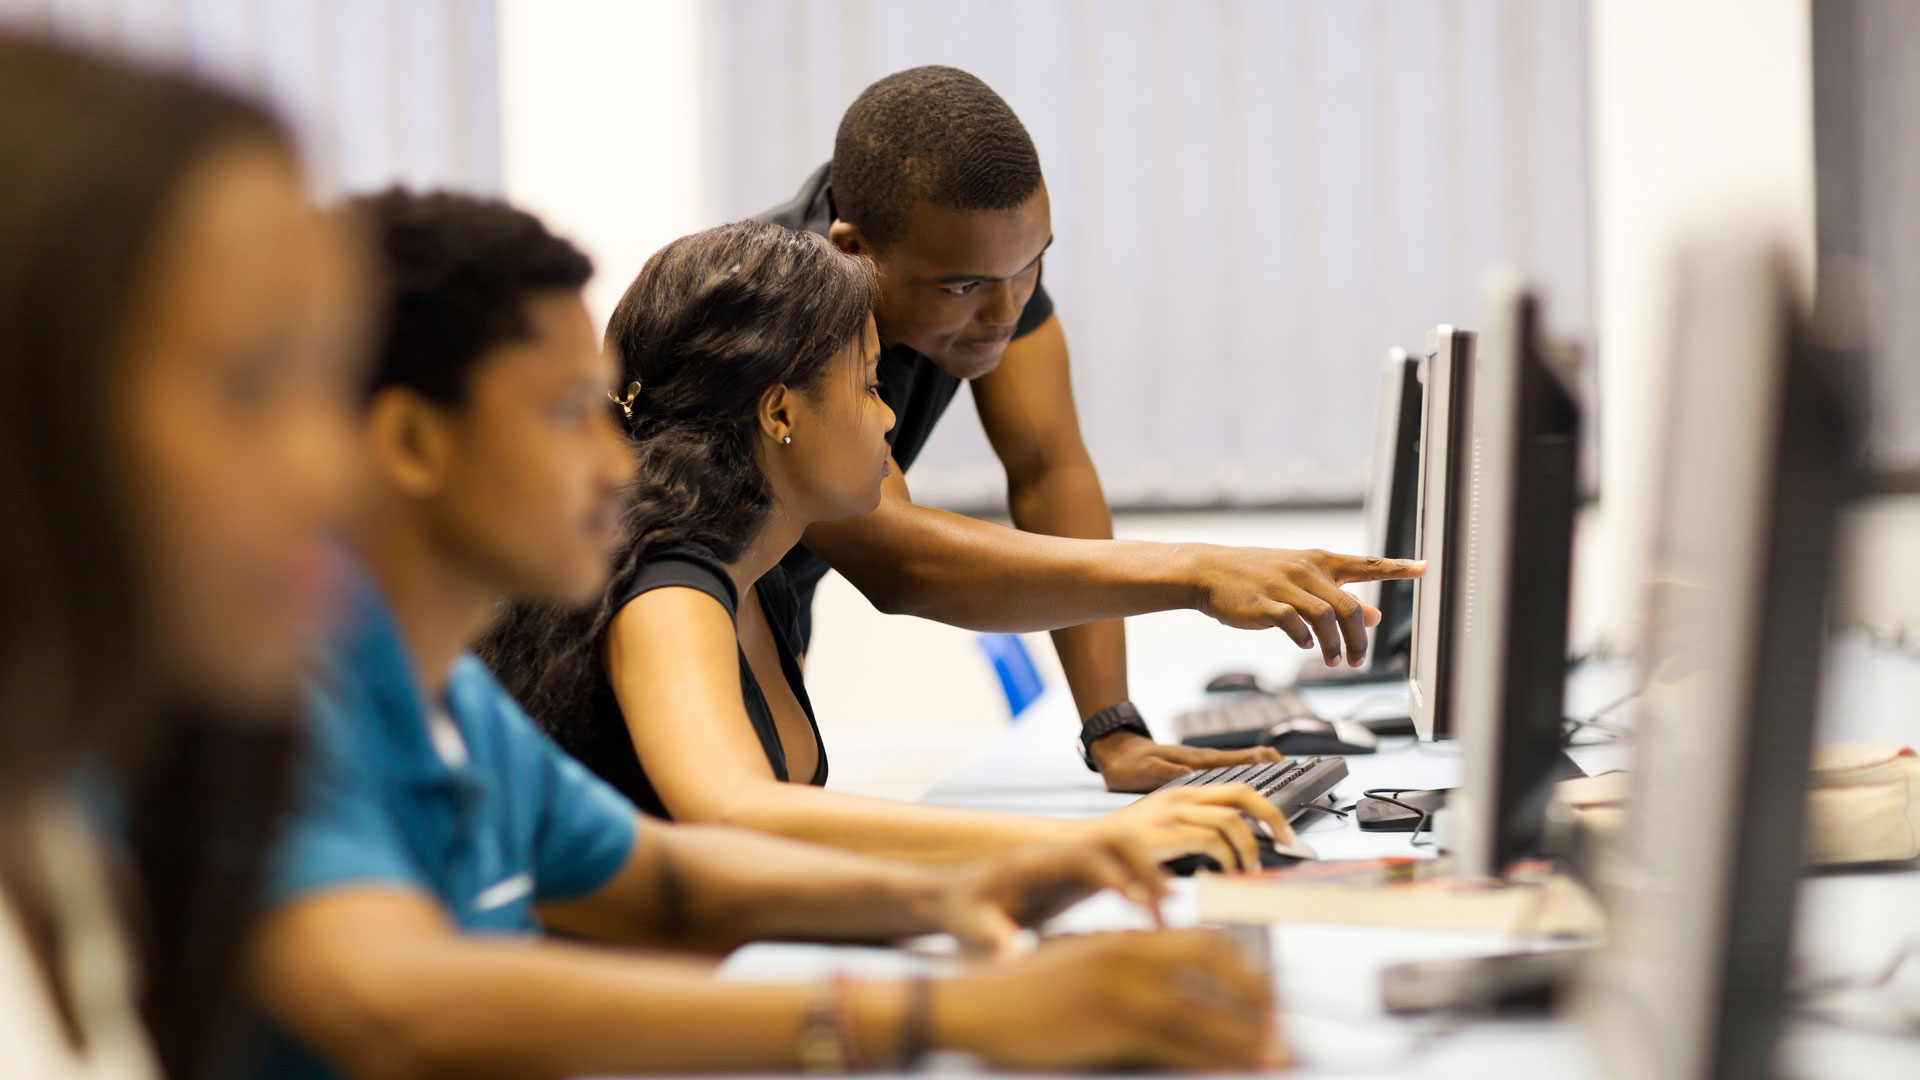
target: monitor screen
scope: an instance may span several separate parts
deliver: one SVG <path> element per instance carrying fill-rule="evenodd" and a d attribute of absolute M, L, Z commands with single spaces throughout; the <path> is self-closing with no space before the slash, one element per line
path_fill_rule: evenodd
<path fill-rule="evenodd" d="M 1382 369 L 1371 481 L 1366 498 L 1366 553 L 1392 558 L 1415 558 L 1422 389 L 1419 376 L 1420 360 L 1398 347 L 1390 350 Z M 1368 668 L 1405 674 L 1410 647 L 1414 582 L 1405 579 L 1354 585 L 1355 594 L 1381 611 L 1381 620 L 1374 630 Z"/>
<path fill-rule="evenodd" d="M 1416 556 L 1427 561 L 1426 573 L 1414 582 L 1410 666 L 1410 714 L 1420 739 L 1448 738 L 1452 732 L 1445 690 L 1451 658 L 1450 636 L 1444 632 L 1454 579 L 1456 490 L 1461 448 L 1458 436 L 1470 389 L 1474 346 L 1474 334 L 1443 324 L 1428 333 L 1421 361 L 1422 411 L 1416 516 Z"/>

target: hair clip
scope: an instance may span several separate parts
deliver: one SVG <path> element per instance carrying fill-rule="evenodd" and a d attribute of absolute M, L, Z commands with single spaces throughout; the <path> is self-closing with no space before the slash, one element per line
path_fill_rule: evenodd
<path fill-rule="evenodd" d="M 612 391 L 607 391 L 607 396 L 610 401 L 620 407 L 626 420 L 631 421 L 633 417 L 632 406 L 643 388 L 637 380 L 628 384 L 624 398 L 615 396 Z"/>

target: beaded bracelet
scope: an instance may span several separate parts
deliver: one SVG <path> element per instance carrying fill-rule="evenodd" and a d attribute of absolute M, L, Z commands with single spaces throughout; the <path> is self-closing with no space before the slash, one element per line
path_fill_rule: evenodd
<path fill-rule="evenodd" d="M 840 1074 L 869 1068 L 859 1051 L 851 993 L 852 984 L 849 977 L 842 972 L 816 988 L 803 1019 L 798 1050 L 803 1072 L 817 1075 Z M 892 1066 L 903 1069 L 912 1069 L 931 1048 L 931 1016 L 932 980 L 926 975 L 917 975 L 909 980 L 900 1025 L 898 1058 Z"/>
<path fill-rule="evenodd" d="M 804 1016 L 798 1047 L 798 1054 L 803 1071 L 814 1075 L 840 1074 L 865 1068 L 859 1054 L 851 1002 L 851 980 L 844 973 L 837 973 L 827 982 L 817 987 Z"/>

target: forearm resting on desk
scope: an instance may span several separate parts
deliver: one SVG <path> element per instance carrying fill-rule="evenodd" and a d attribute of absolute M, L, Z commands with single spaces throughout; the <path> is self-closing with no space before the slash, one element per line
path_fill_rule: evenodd
<path fill-rule="evenodd" d="M 779 781 L 768 776 L 708 787 L 679 797 L 662 777 L 662 794 L 678 820 L 728 825 L 852 851 L 925 863 L 954 863 L 999 852 L 1021 843 L 1066 841 L 1076 834 L 1071 823 L 1041 818 L 939 807 L 865 797 Z"/>
<path fill-rule="evenodd" d="M 925 862 L 951 863 L 1005 853 L 1019 845 L 1037 843 L 1137 843 L 1159 861 L 1196 853 L 1214 857 L 1222 866 L 1256 868 L 1259 863 L 1254 834 L 1245 817 L 1264 821 L 1279 839 L 1291 841 L 1293 830 L 1268 801 L 1243 784 L 1208 785 L 1157 792 L 1106 815 L 1068 821 L 1040 817 L 939 807 L 868 798 L 769 780 L 737 785 L 727 793 L 729 823 L 879 855 Z M 683 812 L 667 797 L 677 816 Z"/>
<path fill-rule="evenodd" d="M 265 1012 L 342 1069 L 365 1080 L 459 1077 L 539 1078 L 636 1073 L 794 1069 L 815 988 L 713 981 L 709 966 L 551 942 L 464 936 L 447 926 L 430 900 L 392 889 L 340 891 L 285 907 L 268 918 L 255 941 L 254 989 Z M 976 1052 L 992 1065 L 1013 1068 L 1164 1067 L 1195 1069 L 1281 1064 L 1285 1053 L 1273 1040 L 1271 990 L 1224 941 L 1191 931 L 1079 937 L 930 986 L 919 1018 L 909 984 L 878 981 L 849 983 L 842 1000 L 854 1056 L 872 1064 L 898 1062 L 922 1039 L 928 1046 Z"/>
<path fill-rule="evenodd" d="M 650 822 L 632 856 L 611 881 L 591 895 L 575 901 L 542 906 L 541 914 L 547 925 L 582 937 L 659 947 L 724 952 L 749 941 L 770 939 L 883 942 L 942 929 L 942 904 L 955 880 L 952 874 L 933 867 L 853 853 L 732 828 Z"/>
<path fill-rule="evenodd" d="M 463 936 L 446 925 L 428 900 L 370 890 L 335 894 L 294 905 L 270 917 L 258 938 L 253 982 L 267 1013 L 352 1075 L 380 1080 L 445 1077 L 555 1078 L 597 1074 L 794 1068 L 808 991 L 802 986 L 757 986 L 714 982 L 708 965 L 545 941 Z M 906 991 L 898 984 L 863 984 L 851 1004 L 864 1050 L 878 1061 L 895 1052 Z"/>

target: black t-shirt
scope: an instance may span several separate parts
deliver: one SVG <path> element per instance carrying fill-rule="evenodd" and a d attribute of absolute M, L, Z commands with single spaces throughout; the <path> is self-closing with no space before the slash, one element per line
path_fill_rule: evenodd
<path fill-rule="evenodd" d="M 962 381 L 904 344 L 885 347 L 879 362 L 880 394 L 896 415 L 896 424 L 888 436 L 893 456 L 903 473 L 911 466 L 954 397 Z M 825 235 L 835 219 L 828 163 L 810 176 L 794 199 L 757 216 L 758 220 Z M 803 545 L 796 545 L 781 562 L 798 597 L 798 642 L 803 655 L 810 643 L 812 602 L 816 587 L 829 568 L 826 563 Z M 1037 285 L 1016 326 L 1014 338 L 1025 336 L 1044 324 L 1053 313 L 1053 303 L 1042 285 Z"/>
<path fill-rule="evenodd" d="M 637 758 L 625 720 L 603 670 L 598 673 L 591 718 L 585 725 L 556 733 L 562 747 L 633 801 L 644 812 L 662 818 L 670 817 Z M 646 592 L 665 587 L 693 588 L 718 600 L 738 625 L 737 596 L 724 566 L 701 547 L 687 547 L 654 554 L 615 596 L 615 611 Z M 810 785 L 824 785 L 828 771 L 827 758 L 798 664 L 797 620 L 799 604 L 784 572 L 778 566 L 756 582 L 754 589 L 773 634 L 782 669 L 790 688 L 805 713 L 815 739 L 818 764 Z M 784 750 L 770 706 L 743 650 L 738 659 L 745 710 L 775 775 L 781 782 L 790 780 Z"/>

